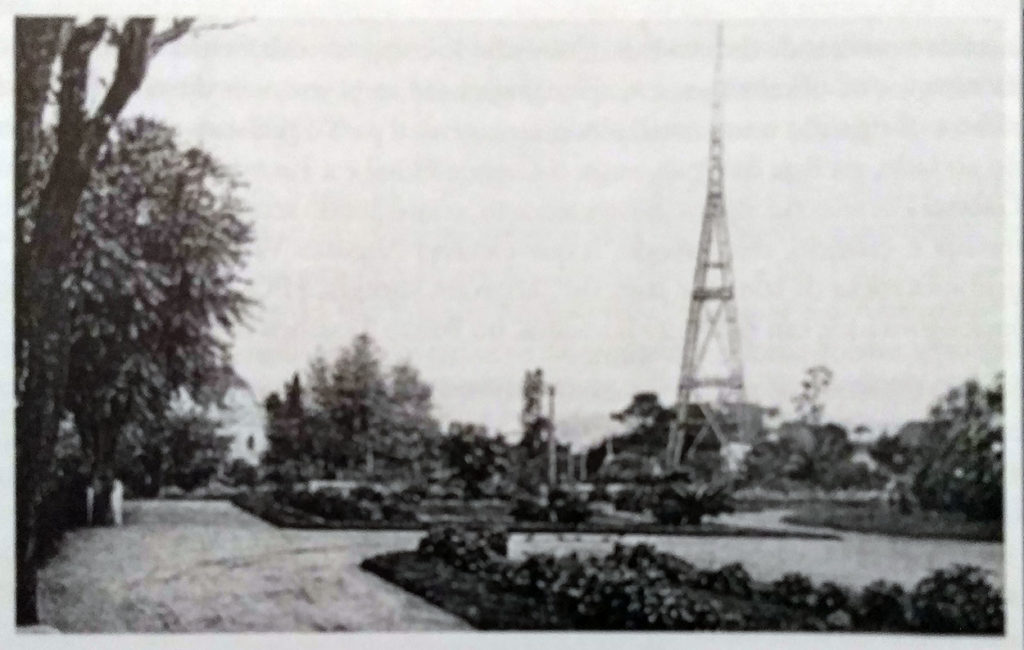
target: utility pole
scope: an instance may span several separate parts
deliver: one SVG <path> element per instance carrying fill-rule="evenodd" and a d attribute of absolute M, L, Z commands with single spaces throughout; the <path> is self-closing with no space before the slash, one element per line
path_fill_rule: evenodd
<path fill-rule="evenodd" d="M 555 385 L 548 385 L 549 402 L 548 431 L 547 449 L 548 453 L 548 484 L 553 487 L 557 484 L 557 455 L 555 419 Z"/>

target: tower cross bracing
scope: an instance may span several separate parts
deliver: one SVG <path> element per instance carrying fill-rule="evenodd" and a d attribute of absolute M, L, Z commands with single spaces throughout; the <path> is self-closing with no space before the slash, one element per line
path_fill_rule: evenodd
<path fill-rule="evenodd" d="M 670 434 L 667 449 L 667 466 L 676 467 L 708 431 L 713 431 L 724 441 L 730 409 L 744 402 L 745 395 L 732 256 L 724 199 L 724 181 L 722 111 L 722 66 L 723 34 L 721 24 L 717 31 L 712 97 L 712 111 L 706 196 L 687 320 L 680 377 L 677 391 L 676 422 Z"/>

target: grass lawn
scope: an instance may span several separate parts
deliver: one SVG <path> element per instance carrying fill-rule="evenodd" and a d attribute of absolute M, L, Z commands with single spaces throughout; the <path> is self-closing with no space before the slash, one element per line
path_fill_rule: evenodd
<path fill-rule="evenodd" d="M 808 504 L 782 519 L 786 523 L 833 528 L 837 530 L 917 538 L 952 539 L 966 541 L 1003 541 L 1003 525 L 1001 521 L 970 521 L 958 514 L 923 511 L 905 514 L 875 506 L 856 506 L 828 504 Z"/>

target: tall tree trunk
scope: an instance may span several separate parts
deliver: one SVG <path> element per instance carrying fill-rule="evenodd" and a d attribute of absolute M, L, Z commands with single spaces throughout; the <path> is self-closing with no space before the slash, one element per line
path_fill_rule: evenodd
<path fill-rule="evenodd" d="M 20 214 L 31 200 L 32 180 L 46 162 L 41 159 L 42 112 L 46 102 L 54 61 L 69 35 L 72 19 L 48 18 L 17 18 L 15 24 L 16 57 L 15 228 L 15 303 L 16 427 L 15 471 L 16 475 L 16 622 L 20 625 L 38 623 L 36 567 L 38 546 L 38 515 L 46 482 L 51 472 L 52 453 L 60 416 L 51 382 L 61 382 L 61 367 L 54 355 L 60 348 L 60 328 L 45 337 L 27 309 L 32 292 L 27 290 L 29 248 L 26 243 L 25 220 L 28 215 Z M 42 286 L 52 285 L 53 278 L 42 278 Z"/>
<path fill-rule="evenodd" d="M 68 305 L 63 289 L 62 268 L 70 249 L 74 214 L 100 149 L 120 111 L 142 82 L 150 56 L 160 47 L 188 31 L 192 20 L 176 21 L 172 28 L 154 37 L 152 18 L 134 18 L 127 20 L 119 36 L 117 65 L 112 83 L 93 117 L 86 116 L 89 57 L 106 32 L 106 20 L 99 18 L 75 27 L 71 18 L 17 18 L 15 25 L 16 53 L 16 215 L 28 210 L 34 165 L 40 162 L 42 117 L 56 52 L 62 52 L 56 133 L 57 148 L 44 185 L 30 215 L 21 214 L 16 226 L 15 261 L 16 410 L 15 414 L 16 520 L 16 618 L 18 625 L 39 622 L 36 601 L 36 571 L 38 560 L 38 515 L 46 482 L 51 479 L 58 425 L 62 417 L 70 346 Z M 30 235 L 24 228 L 26 217 L 32 222 Z"/>

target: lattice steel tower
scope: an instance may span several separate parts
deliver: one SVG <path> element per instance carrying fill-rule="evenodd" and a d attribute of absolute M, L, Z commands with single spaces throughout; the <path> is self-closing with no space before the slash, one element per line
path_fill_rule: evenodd
<path fill-rule="evenodd" d="M 668 468 L 677 467 L 685 455 L 707 431 L 714 430 L 722 440 L 732 428 L 739 405 L 744 401 L 744 385 L 732 260 L 724 199 L 722 128 L 722 26 L 718 25 L 712 97 L 712 112 L 707 190 L 688 315 L 676 407 L 676 423 L 670 435 L 667 450 Z M 708 353 L 717 353 L 717 359 L 711 359 Z M 716 342 L 716 349 L 711 348 L 712 339 Z"/>

